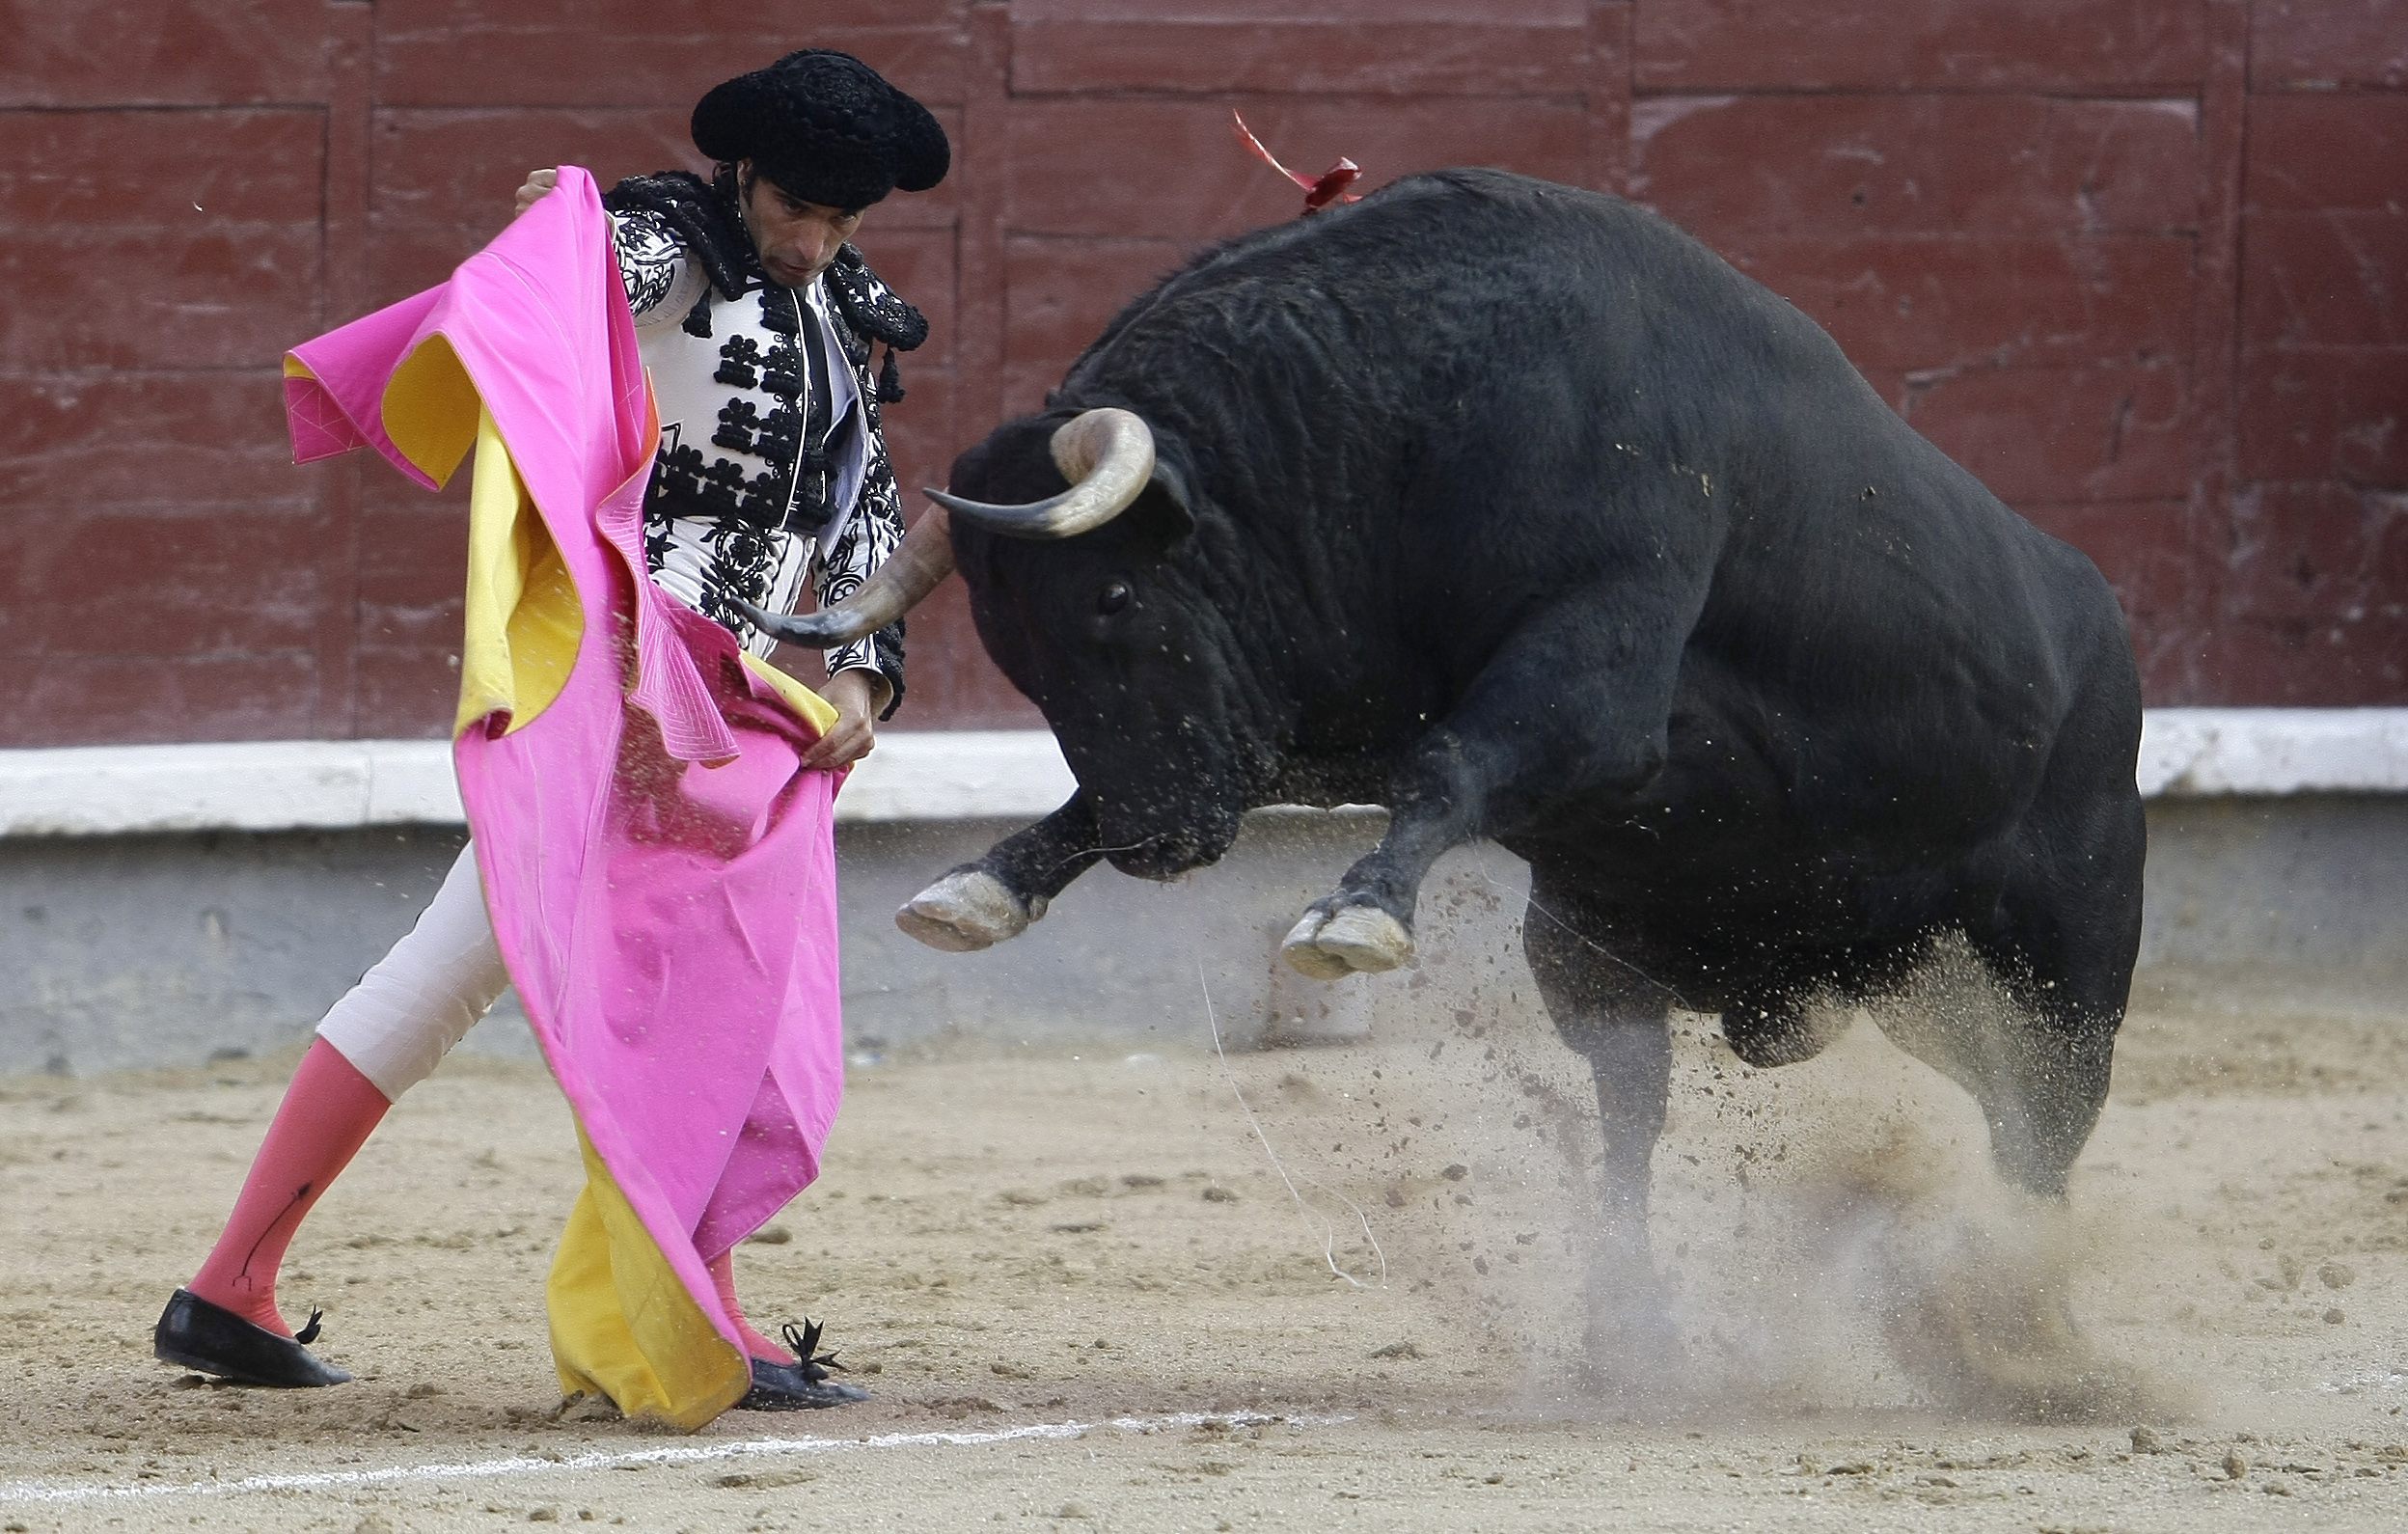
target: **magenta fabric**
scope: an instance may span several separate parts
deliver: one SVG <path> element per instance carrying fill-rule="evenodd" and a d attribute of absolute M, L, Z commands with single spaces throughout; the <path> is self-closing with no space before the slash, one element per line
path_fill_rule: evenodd
<path fill-rule="evenodd" d="M 703 1268 L 809 1184 L 839 1098 L 842 1063 L 831 814 L 837 775 L 800 767 L 813 730 L 743 668 L 734 637 L 664 592 L 645 576 L 640 511 L 657 434 L 603 208 L 588 173 L 562 166 L 558 187 L 438 287 L 295 348 L 313 376 L 287 379 L 288 412 L 298 459 L 369 445 L 423 484 L 435 481 L 396 451 L 378 410 L 388 379 L 430 337 L 448 341 L 493 418 L 580 593 L 586 631 L 564 692 L 513 734 L 498 717 L 464 729 L 454 759 L 498 942 L 550 1066 L 592 1144 L 698 1303 L 731 1343 L 742 1346 Z"/>

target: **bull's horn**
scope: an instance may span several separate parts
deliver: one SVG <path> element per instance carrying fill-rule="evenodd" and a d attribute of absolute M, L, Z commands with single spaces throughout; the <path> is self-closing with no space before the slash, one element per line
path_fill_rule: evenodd
<path fill-rule="evenodd" d="M 1107 407 L 1086 410 L 1058 427 L 1050 441 L 1055 466 L 1071 483 L 1068 489 L 1042 502 L 1021 506 L 999 506 L 974 502 L 932 490 L 927 493 L 941 507 L 963 519 L 1004 535 L 1032 539 L 1066 539 L 1106 524 L 1129 507 L 1151 480 L 1155 460 L 1153 434 L 1143 419 L 1125 409 Z"/>
<path fill-rule="evenodd" d="M 782 642 L 823 649 L 853 643 L 890 624 L 915 606 L 952 571 L 954 563 L 947 512 L 941 507 L 923 515 L 909 531 L 897 549 L 850 595 L 832 606 L 807 615 L 774 616 L 738 598 L 735 604 L 750 621 Z"/>

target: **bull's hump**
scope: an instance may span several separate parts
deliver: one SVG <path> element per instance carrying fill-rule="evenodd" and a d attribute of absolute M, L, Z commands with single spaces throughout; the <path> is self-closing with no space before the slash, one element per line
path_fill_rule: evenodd
<path fill-rule="evenodd" d="M 1171 332 L 1187 342 L 1213 336 L 1250 344 L 1264 329 L 1262 315 L 1302 301 L 1384 313 L 1383 297 L 1421 300 L 1430 291 L 1463 291 L 1462 277 L 1500 272 L 1528 261 L 1535 214 L 1544 220 L 1543 240 L 1612 237 L 1610 230 L 1650 222 L 1622 199 L 1499 170 L 1461 167 L 1406 176 L 1353 203 L 1251 232 L 1209 248 L 1129 304 L 1075 365 L 1065 384 L 1097 380 L 1105 357 L 1135 330 L 1159 341 Z M 1654 233 L 1683 238 L 1668 224 Z"/>

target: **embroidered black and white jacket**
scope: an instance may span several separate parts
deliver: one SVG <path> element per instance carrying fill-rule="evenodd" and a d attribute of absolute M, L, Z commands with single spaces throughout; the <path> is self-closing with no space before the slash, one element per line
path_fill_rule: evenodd
<path fill-rule="evenodd" d="M 777 643 L 745 622 L 732 597 L 773 612 L 790 612 L 807 577 L 821 606 L 842 600 L 891 554 L 905 533 L 900 499 L 883 439 L 879 406 L 900 396 L 891 355 L 925 339 L 925 320 L 880 281 L 853 246 L 806 288 L 786 288 L 766 280 L 734 215 L 733 189 L 674 173 L 621 181 L 608 196 L 619 266 L 661 416 L 662 438 L 645 502 L 646 556 L 658 585 L 735 633 L 747 649 L 765 657 Z M 862 666 L 879 671 L 893 691 L 887 715 L 903 695 L 903 624 L 899 621 L 865 640 L 828 652 L 829 672 Z M 872 342 L 889 346 L 885 380 L 872 380 Z"/>

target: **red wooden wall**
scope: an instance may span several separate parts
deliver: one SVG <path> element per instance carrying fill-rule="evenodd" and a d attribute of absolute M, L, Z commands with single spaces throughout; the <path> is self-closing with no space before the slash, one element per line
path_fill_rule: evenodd
<path fill-rule="evenodd" d="M 1626 191 L 1660 208 L 1825 323 L 1899 409 L 2028 514 L 2092 552 L 2123 592 L 2154 703 L 2345 704 L 2408 702 L 2408 7 L 2399 0 L 826 0 L 810 5 L 654 0 L 0 0 L 0 501 L 13 535 L 0 589 L 1 745 L 437 733 L 450 716 L 461 509 L 377 471 L 287 464 L 275 373 L 284 345 L 435 280 L 502 223 L 525 169 L 568 160 L 615 177 L 687 162 L 685 109 L 713 81 L 807 42 L 855 50 L 936 107 L 957 140 L 956 175 L 937 193 L 880 205 L 862 243 L 936 324 L 890 422 L 907 485 L 939 480 L 953 449 L 1037 396 L 1115 308 L 1198 240 L 1290 215 L 1297 197 L 1231 146 L 1230 106 L 1301 168 L 1351 153 L 1373 178 L 1470 161 Z M 913 726 L 1033 723 L 983 661 L 952 592 L 915 629 Z"/>

